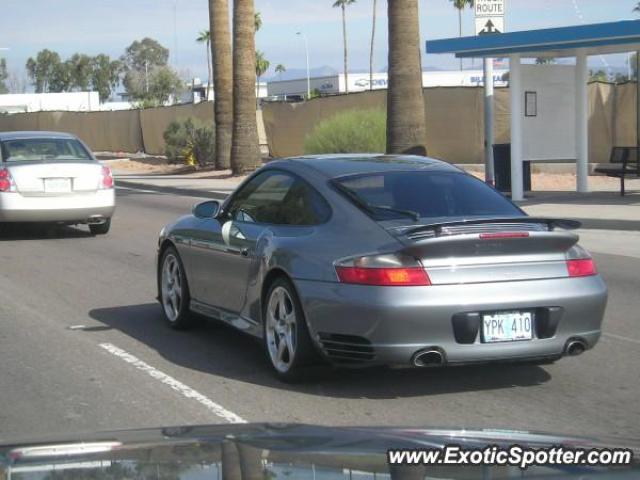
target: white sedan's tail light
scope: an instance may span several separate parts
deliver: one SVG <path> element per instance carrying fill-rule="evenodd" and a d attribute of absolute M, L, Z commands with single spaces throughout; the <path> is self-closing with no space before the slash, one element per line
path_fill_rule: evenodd
<path fill-rule="evenodd" d="M 336 263 L 335 267 L 338 278 L 342 283 L 378 286 L 430 286 L 431 282 L 426 271 L 419 261 L 403 255 L 389 254 L 385 255 L 379 255 L 358 257 L 340 261 Z"/>
<path fill-rule="evenodd" d="M 103 165 L 102 170 L 102 174 L 101 178 L 100 187 L 102 189 L 110 189 L 114 187 L 114 181 L 112 173 L 109 167 Z"/>
<path fill-rule="evenodd" d="M 8 169 L 6 168 L 0 168 L 0 192 L 13 192 L 16 190 L 14 181 Z"/>

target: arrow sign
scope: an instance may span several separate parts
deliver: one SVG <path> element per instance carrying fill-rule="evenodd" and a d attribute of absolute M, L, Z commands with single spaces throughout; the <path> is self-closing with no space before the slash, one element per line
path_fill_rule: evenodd
<path fill-rule="evenodd" d="M 483 30 L 478 33 L 480 35 L 490 34 L 495 33 L 503 33 L 497 29 L 491 19 L 489 19 L 486 23 L 486 24 Z"/>
<path fill-rule="evenodd" d="M 476 18 L 476 31 L 477 35 L 499 34 L 504 32 L 504 17 L 494 17 L 488 18 Z"/>
<path fill-rule="evenodd" d="M 474 4 L 475 10 L 475 16 L 476 34 L 479 35 L 498 34 L 505 31 L 505 0 L 475 0 Z"/>

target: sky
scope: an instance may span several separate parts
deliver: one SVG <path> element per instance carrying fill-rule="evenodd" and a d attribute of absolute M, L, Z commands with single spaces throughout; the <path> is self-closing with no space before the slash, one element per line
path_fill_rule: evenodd
<path fill-rule="evenodd" d="M 156 39 L 171 50 L 171 63 L 186 78 L 193 76 L 205 79 L 207 75 L 205 47 L 195 41 L 199 31 L 208 29 L 208 0 L 2 0 L 2 14 L 0 18 L 0 47 L 10 47 L 1 53 L 7 60 L 9 71 L 23 75 L 25 61 L 44 47 L 56 51 L 64 58 L 76 52 L 91 54 L 105 53 L 118 58 L 131 42 L 146 36 Z M 257 48 L 265 53 L 272 66 L 283 64 L 289 69 L 303 69 L 305 65 L 304 42 L 295 32 L 302 31 L 307 35 L 312 68 L 327 66 L 342 71 L 342 28 L 340 10 L 332 7 L 333 0 L 255 0 L 256 9 L 262 13 L 263 28 L 257 35 Z M 640 17 L 631 11 L 638 1 L 628 0 L 507 0 L 506 29 L 510 31 L 613 21 Z M 372 18 L 372 0 L 358 0 L 347 12 L 350 71 L 367 71 Z M 423 53 L 425 39 L 447 38 L 458 35 L 458 15 L 449 0 L 420 0 L 420 21 Z M 387 63 L 386 0 L 378 0 L 377 36 L 374 67 L 376 71 L 385 71 Z M 423 54 L 423 65 L 442 69 L 457 68 L 456 60 L 450 56 Z M 473 35 L 473 12 L 467 9 L 462 20 L 465 35 Z M 623 67 L 626 57 L 620 55 L 605 59 L 611 65 Z M 594 67 L 603 66 L 602 59 L 596 57 L 591 61 Z"/>

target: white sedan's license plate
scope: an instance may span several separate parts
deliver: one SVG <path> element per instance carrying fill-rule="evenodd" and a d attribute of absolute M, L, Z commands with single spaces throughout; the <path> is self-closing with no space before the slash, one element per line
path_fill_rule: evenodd
<path fill-rule="evenodd" d="M 513 341 L 532 340 L 533 317 L 532 312 L 501 312 L 499 313 L 483 315 L 483 338 L 485 343 L 506 342 Z"/>
<path fill-rule="evenodd" d="M 44 178 L 44 188 L 46 193 L 67 193 L 71 191 L 71 180 L 68 178 Z"/>

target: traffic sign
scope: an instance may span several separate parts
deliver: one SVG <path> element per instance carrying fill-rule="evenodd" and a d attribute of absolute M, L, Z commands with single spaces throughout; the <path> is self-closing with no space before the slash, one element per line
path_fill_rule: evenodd
<path fill-rule="evenodd" d="M 476 18 L 476 35 L 483 35 L 497 33 L 504 33 L 504 17 L 490 17 L 484 18 Z"/>
<path fill-rule="evenodd" d="M 474 6 L 475 12 L 476 34 L 479 35 L 483 35 L 497 33 L 503 33 L 505 25 L 504 19 L 505 11 L 505 0 L 475 0 Z"/>

